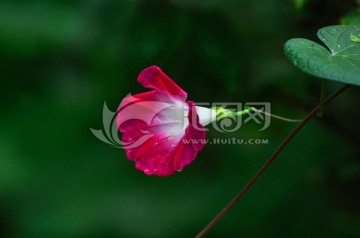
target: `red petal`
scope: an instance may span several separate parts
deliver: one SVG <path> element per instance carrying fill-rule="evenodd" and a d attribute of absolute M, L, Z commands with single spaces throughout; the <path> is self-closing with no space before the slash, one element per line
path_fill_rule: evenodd
<path fill-rule="evenodd" d="M 187 165 L 191 163 L 196 157 L 198 152 L 204 147 L 206 134 L 203 126 L 199 122 L 196 112 L 195 104 L 192 102 L 188 102 L 189 108 L 188 119 L 190 123 L 183 134 L 169 137 L 166 133 L 171 128 L 170 124 L 151 127 L 151 126 L 146 127 L 146 123 L 141 125 L 140 121 L 138 125 L 141 129 L 137 128 L 132 130 L 125 130 L 123 136 L 123 142 L 131 142 L 139 140 L 149 132 L 152 136 L 135 148 L 125 148 L 127 156 L 130 160 L 135 160 L 137 169 L 142 170 L 145 174 L 150 175 L 166 176 L 174 174 L 175 172 L 183 169 Z"/>
<path fill-rule="evenodd" d="M 156 66 L 152 66 L 142 71 L 139 75 L 138 80 L 144 87 L 155 89 L 152 91 L 127 97 L 120 104 L 116 121 L 118 128 L 123 134 L 122 140 L 125 145 L 126 154 L 129 160 L 134 160 L 137 169 L 141 170 L 148 175 L 169 176 L 182 169 L 194 160 L 198 152 L 204 147 L 206 134 L 203 126 L 199 123 L 199 119 L 196 113 L 196 108 L 194 102 L 188 102 L 189 111 L 187 119 L 189 123 L 186 129 L 183 129 L 180 118 L 183 119 L 184 115 L 179 106 L 184 106 L 187 95 L 181 88 Z"/>
<path fill-rule="evenodd" d="M 205 145 L 206 141 L 206 135 L 205 128 L 199 123 L 199 119 L 196 113 L 196 109 L 195 104 L 191 101 L 188 102 L 189 108 L 189 112 L 188 117 L 189 121 L 189 125 L 186 130 L 185 135 L 179 142 L 177 149 L 174 156 L 174 168 L 178 171 L 182 170 L 185 166 L 189 164 L 196 158 L 198 151 L 202 150 Z"/>
<path fill-rule="evenodd" d="M 179 139 L 177 138 L 170 138 L 160 134 L 158 134 L 149 139 L 144 143 L 137 147 L 133 149 L 126 149 L 126 154 L 130 160 L 135 160 L 137 169 L 141 170 L 148 175 L 153 175 L 164 176 L 171 175 L 177 171 L 173 166 L 173 157 L 176 147 L 171 147 L 173 143 L 177 146 Z M 128 134 L 129 132 L 123 133 Z"/>
<path fill-rule="evenodd" d="M 124 132 L 129 130 L 145 128 L 150 126 L 154 126 L 163 125 L 164 123 L 154 121 L 155 116 L 160 117 L 159 113 L 165 109 L 175 104 L 177 102 L 166 92 L 155 91 L 147 92 L 131 96 L 124 98 L 120 104 L 116 121 L 117 126 L 120 131 Z"/>
<path fill-rule="evenodd" d="M 157 90 L 163 90 L 180 99 L 183 101 L 185 101 L 187 97 L 187 93 L 184 91 L 157 66 L 150 66 L 142 71 L 138 76 L 138 80 L 143 86 L 147 88 L 151 88 Z"/>

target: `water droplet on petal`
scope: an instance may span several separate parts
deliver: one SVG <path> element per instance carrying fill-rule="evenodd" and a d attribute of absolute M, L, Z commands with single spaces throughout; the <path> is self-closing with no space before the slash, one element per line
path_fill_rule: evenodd
<path fill-rule="evenodd" d="M 154 122 L 161 122 L 161 119 L 157 116 L 154 117 Z"/>

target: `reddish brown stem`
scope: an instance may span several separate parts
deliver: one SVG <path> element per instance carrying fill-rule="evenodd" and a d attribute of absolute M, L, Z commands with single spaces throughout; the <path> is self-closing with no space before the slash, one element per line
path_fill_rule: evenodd
<path fill-rule="evenodd" d="M 223 209 L 195 238 L 201 238 L 229 211 L 238 201 L 250 188 L 256 182 L 269 166 L 277 157 L 284 148 L 294 137 L 304 125 L 306 125 L 309 120 L 319 111 L 320 105 L 318 105 L 308 113 L 305 117 L 293 130 L 282 142 L 274 152 L 260 169 L 252 178 L 246 185 Z M 324 104 L 327 104 L 347 89 L 351 85 L 345 85 L 337 91 L 331 95 L 326 99 Z"/>

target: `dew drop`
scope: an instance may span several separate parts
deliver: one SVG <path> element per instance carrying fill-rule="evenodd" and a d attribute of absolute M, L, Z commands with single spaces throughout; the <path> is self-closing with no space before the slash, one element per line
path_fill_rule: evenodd
<path fill-rule="evenodd" d="M 157 116 L 154 117 L 154 122 L 161 122 L 161 119 Z"/>

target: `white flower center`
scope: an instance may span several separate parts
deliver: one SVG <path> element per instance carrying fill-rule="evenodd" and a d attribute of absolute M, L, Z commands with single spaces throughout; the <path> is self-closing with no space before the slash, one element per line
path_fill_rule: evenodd
<path fill-rule="evenodd" d="M 212 109 L 198 106 L 196 106 L 196 111 L 199 117 L 199 121 L 201 125 L 205 126 L 216 120 L 216 111 Z"/>

